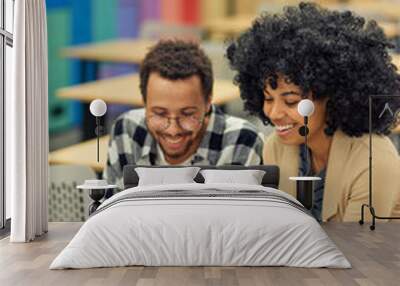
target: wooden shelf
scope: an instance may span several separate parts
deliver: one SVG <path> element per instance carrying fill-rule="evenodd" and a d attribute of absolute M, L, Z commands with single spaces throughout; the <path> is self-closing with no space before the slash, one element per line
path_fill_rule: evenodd
<path fill-rule="evenodd" d="M 85 102 L 90 102 L 93 100 L 98 98 L 103 100 L 107 103 L 120 104 L 124 104 L 136 106 L 143 106 L 143 102 L 139 87 L 139 74 L 129 74 L 129 75 L 110 78 L 59 89 L 56 95 L 62 98 L 78 100 Z M 214 92 L 213 103 L 219 105 L 225 104 L 239 98 L 239 89 L 229 80 L 214 80 Z"/>

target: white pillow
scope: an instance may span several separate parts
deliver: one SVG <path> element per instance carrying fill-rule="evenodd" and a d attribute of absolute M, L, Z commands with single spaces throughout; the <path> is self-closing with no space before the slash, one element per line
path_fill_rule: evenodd
<path fill-rule="evenodd" d="M 265 174 L 265 171 L 261 170 L 223 170 L 209 169 L 205 169 L 200 172 L 204 179 L 206 184 L 209 183 L 229 183 L 242 184 L 257 185 L 261 185 L 263 178 Z"/>
<path fill-rule="evenodd" d="M 152 185 L 176 184 L 191 183 L 195 183 L 194 179 L 201 168 L 197 167 L 193 167 L 171 168 L 153 168 L 139 167 L 134 169 L 138 175 L 139 179 L 138 184 L 139 186 Z"/>

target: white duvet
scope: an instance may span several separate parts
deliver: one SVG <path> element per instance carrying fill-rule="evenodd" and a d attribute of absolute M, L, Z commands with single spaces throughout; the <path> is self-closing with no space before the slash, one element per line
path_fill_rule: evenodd
<path fill-rule="evenodd" d="M 330 239 L 315 219 L 294 205 L 299 203 L 289 195 L 275 189 L 251 185 L 213 184 L 193 184 L 135 187 L 116 194 L 101 205 L 98 212 L 87 220 L 72 240 L 50 265 L 50 269 L 103 267 L 136 265 L 157 266 L 279 266 L 349 268 L 350 264 L 341 252 Z M 238 197 L 234 195 L 225 197 L 211 196 L 179 196 L 154 198 L 122 199 L 157 191 L 164 192 L 173 190 L 196 192 L 203 194 L 228 191 L 245 193 Z M 252 197 L 252 191 L 262 191 L 272 198 L 268 199 Z M 250 194 L 247 198 L 246 191 Z M 291 203 L 285 203 L 284 199 Z"/>

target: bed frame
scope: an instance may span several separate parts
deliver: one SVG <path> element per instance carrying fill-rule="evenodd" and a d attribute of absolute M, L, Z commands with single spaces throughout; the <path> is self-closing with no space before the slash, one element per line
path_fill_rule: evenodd
<path fill-rule="evenodd" d="M 279 182 L 279 167 L 274 165 L 263 165 L 251 166 L 229 165 L 224 165 L 222 166 L 195 166 L 204 169 L 209 169 L 232 170 L 242 170 L 251 169 L 264 170 L 266 173 L 262 180 L 262 185 L 267 187 L 278 188 Z M 154 166 L 132 165 L 125 165 L 123 171 L 123 175 L 124 189 L 135 187 L 138 185 L 139 177 L 134 169 L 137 167 L 160 168 L 181 167 L 186 167 L 184 166 Z M 193 179 L 198 183 L 204 183 L 204 179 L 200 173 Z"/>

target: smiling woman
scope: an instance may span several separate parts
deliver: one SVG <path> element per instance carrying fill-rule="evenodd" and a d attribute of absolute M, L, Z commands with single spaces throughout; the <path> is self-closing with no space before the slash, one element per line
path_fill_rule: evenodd
<path fill-rule="evenodd" d="M 304 175 L 304 170 L 309 170 L 306 153 L 310 155 L 313 174 L 322 178 L 322 182 L 314 190 L 315 196 L 313 215 L 320 220 L 356 221 L 360 219 L 360 206 L 368 200 L 368 95 L 391 95 L 400 93 L 400 77 L 388 53 L 388 48 L 393 47 L 375 21 L 369 22 L 349 11 L 342 12 L 326 10 L 312 3 L 301 3 L 296 7 L 286 7 L 282 14 L 264 14 L 254 21 L 252 27 L 228 47 L 227 55 L 232 67 L 236 72 L 235 81 L 239 86 L 247 110 L 259 116 L 265 124 L 275 125 L 275 132 L 267 139 L 264 148 L 264 163 L 279 165 L 281 172 L 280 189 L 295 195 L 295 184 L 287 180 L 289 176 Z M 379 116 L 386 103 L 396 110 L 400 107 L 400 100 L 393 98 L 377 103 L 373 110 L 374 150 L 375 148 L 373 188 L 380 191 L 375 200 L 379 213 L 387 215 L 399 211 L 400 174 L 400 160 L 396 150 L 387 136 L 394 118 L 389 114 Z M 304 119 L 297 113 L 297 104 L 303 97 L 314 101 L 315 111 L 309 120 L 308 149 L 304 144 L 304 138 L 297 132 Z"/>
<path fill-rule="evenodd" d="M 302 90 L 296 85 L 291 83 L 289 79 L 279 75 L 277 82 L 271 79 L 266 81 L 266 86 L 264 90 L 265 100 L 264 99 L 263 111 L 265 115 L 275 126 L 277 135 L 279 136 L 283 143 L 293 145 L 301 145 L 304 141 L 304 137 L 299 134 L 298 130 L 304 123 L 304 118 L 298 113 L 297 104 L 305 97 L 310 97 L 310 93 L 308 96 L 303 94 Z M 326 106 L 327 99 L 322 99 L 314 102 L 315 110 L 309 121 L 309 128 L 310 132 L 308 136 L 319 143 L 323 140 L 329 140 L 324 131 L 325 128 Z M 314 142 L 308 142 L 311 144 Z"/>

